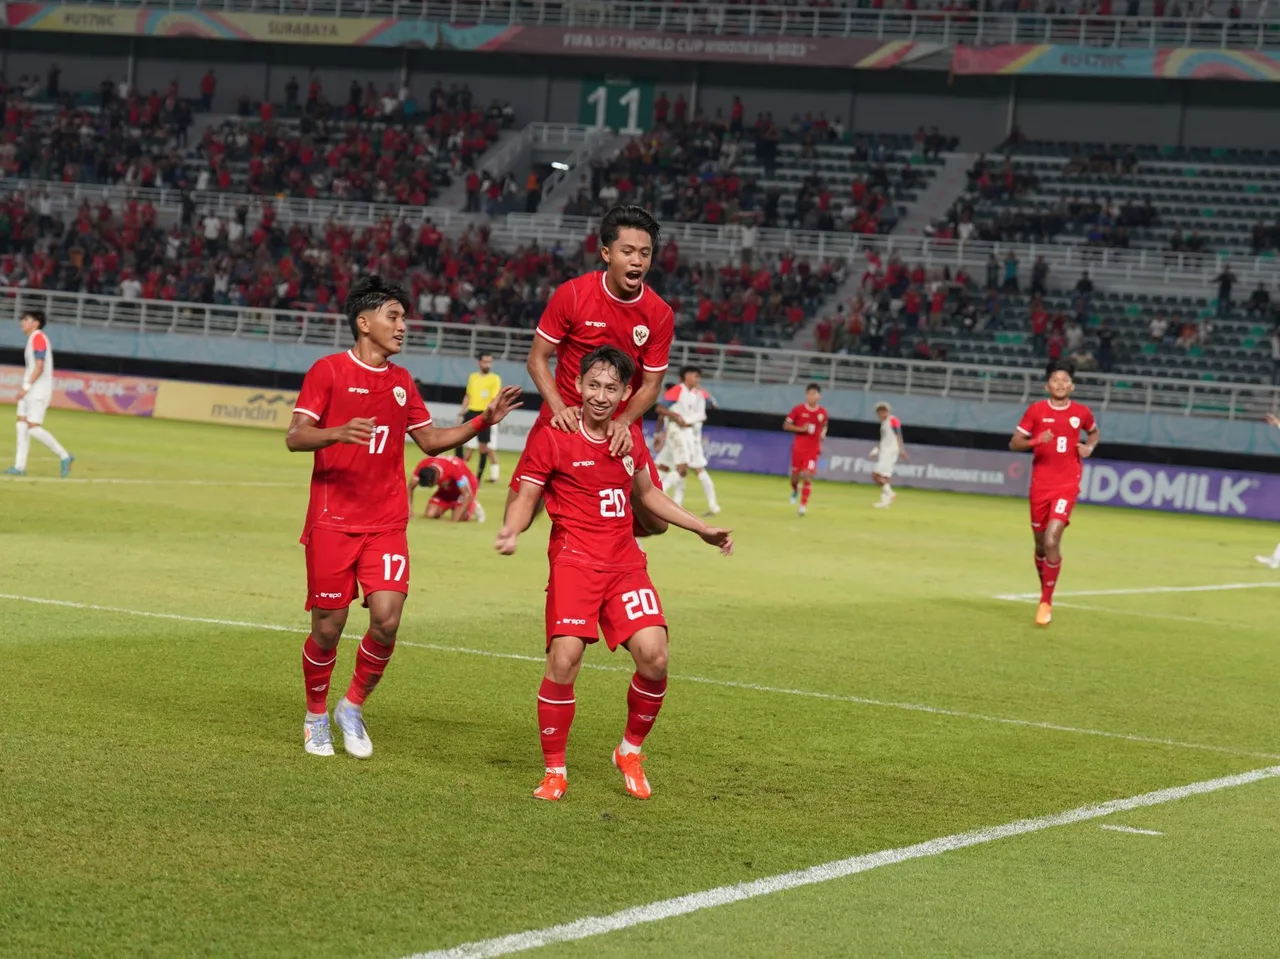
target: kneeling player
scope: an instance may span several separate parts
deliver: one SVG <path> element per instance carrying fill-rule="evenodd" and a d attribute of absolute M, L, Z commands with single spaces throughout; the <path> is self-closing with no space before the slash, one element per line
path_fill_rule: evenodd
<path fill-rule="evenodd" d="M 629 455 L 611 455 L 607 431 L 615 410 L 630 397 L 634 364 L 622 351 L 606 345 L 583 358 L 577 386 L 583 398 L 581 429 L 573 434 L 547 428 L 531 435 L 522 460 L 518 493 L 510 503 L 495 545 L 504 556 L 515 552 L 519 534 L 526 529 L 541 496 L 552 522 L 549 545 L 550 575 L 546 603 L 546 669 L 538 696 L 538 718 L 546 775 L 533 794 L 536 798 L 557 801 L 566 793 L 566 746 L 575 711 L 574 685 L 587 645 L 597 641 L 601 632 L 611 651 L 622 645 L 632 656 L 636 666 L 627 694 L 628 716 L 623 739 L 612 755 L 614 764 L 623 773 L 625 789 L 635 798 L 648 798 L 651 790 L 643 769 L 642 743 L 657 717 L 667 689 L 668 633 L 661 605 L 646 568 L 646 558 L 632 535 L 631 497 L 664 521 L 693 532 L 728 556 L 734 548 L 729 530 L 710 527 L 669 499 L 651 479 L 648 448 L 638 443 Z"/>
<path fill-rule="evenodd" d="M 1035 564 L 1043 587 L 1035 621 L 1039 626 L 1049 625 L 1052 617 L 1052 602 L 1062 563 L 1060 545 L 1080 489 L 1084 458 L 1091 456 L 1099 440 L 1100 432 L 1090 408 L 1071 399 L 1074 390 L 1073 369 L 1056 361 L 1048 365 L 1045 389 L 1050 398 L 1032 404 L 1023 416 L 1010 442 L 1013 451 L 1033 451 L 1033 466 L 1030 493 L 1031 522 L 1035 544 Z M 1086 442 L 1079 441 L 1082 429 L 1086 434 Z"/>
<path fill-rule="evenodd" d="M 440 519 L 448 515 L 453 522 L 475 521 L 484 523 L 485 515 L 483 508 L 478 501 L 479 482 L 476 476 L 462 459 L 456 456 L 426 457 L 416 465 L 408 482 L 408 491 L 411 514 L 414 491 L 419 486 L 429 489 L 436 486 L 436 491 L 429 501 L 424 514 L 425 519 Z"/>

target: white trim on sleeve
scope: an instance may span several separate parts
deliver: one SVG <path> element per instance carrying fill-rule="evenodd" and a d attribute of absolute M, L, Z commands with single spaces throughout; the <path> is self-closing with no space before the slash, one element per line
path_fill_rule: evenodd
<path fill-rule="evenodd" d="M 300 407 L 295 407 L 293 411 L 295 413 L 301 413 L 312 418 L 318 423 L 321 419 L 320 415 L 308 409 Z"/>
<path fill-rule="evenodd" d="M 1028 437 L 1032 436 L 1033 434 L 1019 425 L 1016 428 L 1017 431 Z"/>
<path fill-rule="evenodd" d="M 427 420 L 407 427 L 406 433 L 410 433 L 421 428 L 432 425 L 433 419 L 429 417 Z"/>
<path fill-rule="evenodd" d="M 536 328 L 535 332 L 546 340 L 554 345 L 559 345 L 562 339 L 557 339 L 552 337 L 542 330 L 540 326 Z"/>
<path fill-rule="evenodd" d="M 650 372 L 665 372 L 669 367 L 669 363 L 659 367 L 655 367 L 646 365 L 642 366 L 644 370 Z"/>
<path fill-rule="evenodd" d="M 519 478 L 521 482 L 529 482 L 539 486 L 545 486 L 545 481 L 541 481 L 526 475 L 521 475 Z"/>

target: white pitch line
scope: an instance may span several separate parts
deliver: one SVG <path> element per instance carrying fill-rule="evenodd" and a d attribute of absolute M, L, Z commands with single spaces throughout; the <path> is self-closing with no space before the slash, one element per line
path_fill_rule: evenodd
<path fill-rule="evenodd" d="M 1078 735 L 1255 758 L 1280 759 L 1279 754 L 1163 738 L 961 711 L 924 704 L 881 700 L 864 697 L 684 675 L 672 675 L 671 680 L 733 689 L 908 711 L 954 718 Z M 5 600 L 142 617 L 229 627 L 266 630 L 304 635 L 310 631 L 306 628 L 217 618 L 199 617 L 4 593 L 0 593 L 0 600 Z M 545 657 L 403 640 L 396 644 L 445 653 L 545 664 Z M 630 672 L 630 667 L 583 663 L 585 668 L 597 671 Z"/>
<path fill-rule="evenodd" d="M 1053 814 L 938 838 L 910 846 L 888 849 L 733 885 L 724 886 L 545 928 L 463 944 L 450 948 L 414 954 L 406 959 L 489 959 L 563 942 L 572 942 L 801 887 L 840 879 L 885 866 L 937 855 L 1002 839 L 1104 817 L 1115 813 L 1162 804 L 1280 776 L 1280 766 L 1272 766 L 1235 775 L 1178 786 Z"/>
<path fill-rule="evenodd" d="M 1155 587 L 1121 589 L 1070 591 L 1060 591 L 1055 594 L 1059 597 L 1089 597 L 1202 592 L 1208 592 L 1280 587 L 1280 581 L 1269 581 L 1265 582 L 1237 583 L 1193 586 Z M 992 598 L 1008 601 L 1021 601 L 1039 598 L 1040 593 L 999 594 Z"/>
<path fill-rule="evenodd" d="M 1113 824 L 1102 824 L 1099 828 L 1105 830 L 1129 834 L 1152 836 L 1164 836 L 1163 832 Z"/>
<path fill-rule="evenodd" d="M 298 482 L 270 481 L 175 480 L 163 479 L 80 477 L 4 477 L 2 481 L 21 484 L 49 483 L 59 485 L 78 484 L 125 485 L 151 486 L 161 485 L 211 487 L 266 488 L 304 488 L 305 480 Z"/>

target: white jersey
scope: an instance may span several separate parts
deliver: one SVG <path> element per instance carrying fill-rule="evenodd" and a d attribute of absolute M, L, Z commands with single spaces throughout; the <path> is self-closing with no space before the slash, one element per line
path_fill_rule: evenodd
<path fill-rule="evenodd" d="M 881 455 L 890 455 L 896 457 L 900 450 L 899 436 L 898 432 L 901 428 L 901 423 L 896 417 L 890 416 L 881 422 L 879 447 Z"/>
<path fill-rule="evenodd" d="M 24 382 L 31 384 L 28 394 L 34 397 L 52 397 L 54 366 L 52 349 L 47 336 L 42 329 L 37 329 L 28 337 L 24 352 L 25 364 Z M 43 366 L 38 377 L 34 374 L 38 360 L 43 360 Z"/>
<path fill-rule="evenodd" d="M 701 388 L 691 389 L 679 382 L 663 394 L 662 401 L 669 411 L 680 417 L 688 427 L 695 428 L 700 434 L 702 425 L 707 419 L 706 411 L 709 394 Z"/>

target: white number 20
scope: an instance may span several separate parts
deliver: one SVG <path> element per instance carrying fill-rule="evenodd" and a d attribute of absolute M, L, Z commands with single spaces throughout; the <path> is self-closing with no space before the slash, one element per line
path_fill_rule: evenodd
<path fill-rule="evenodd" d="M 384 567 L 384 580 L 388 581 L 399 582 L 404 575 L 406 569 L 407 561 L 405 555 L 387 553 L 382 556 Z M 395 565 L 394 576 L 393 573 L 393 565 Z"/>
<path fill-rule="evenodd" d="M 375 454 L 381 454 L 385 447 L 390 430 L 390 426 L 376 426 L 373 430 L 369 442 L 369 452 Z"/>
<path fill-rule="evenodd" d="M 637 619 L 644 615 L 658 615 L 660 611 L 656 595 L 653 590 L 646 588 L 623 594 L 621 598 L 624 604 L 624 608 L 628 619 L 633 620 Z"/>
<path fill-rule="evenodd" d="M 1064 436 L 1058 436 L 1056 442 L 1056 449 L 1058 453 L 1065 453 L 1068 449 L 1068 437 Z"/>
<path fill-rule="evenodd" d="M 621 489 L 608 489 L 599 491 L 600 501 L 600 516 L 607 518 L 621 518 L 626 516 L 627 496 L 625 491 Z"/>

